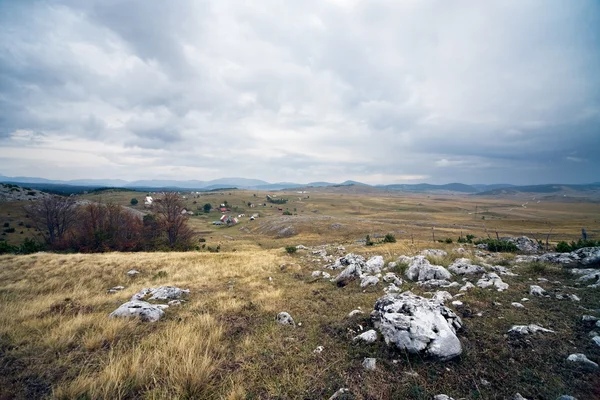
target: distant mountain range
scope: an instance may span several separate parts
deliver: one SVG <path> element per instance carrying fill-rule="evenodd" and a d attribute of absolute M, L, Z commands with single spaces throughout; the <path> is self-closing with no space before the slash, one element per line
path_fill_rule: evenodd
<path fill-rule="evenodd" d="M 80 191 L 98 188 L 114 188 L 133 189 L 143 191 L 162 190 L 191 190 L 204 191 L 235 188 L 267 191 L 316 187 L 364 186 L 376 189 L 413 192 L 445 191 L 485 195 L 511 194 L 521 192 L 544 193 L 551 193 L 563 190 L 574 190 L 578 191 L 595 190 L 600 190 L 600 182 L 582 185 L 558 184 L 518 186 L 510 184 L 477 184 L 469 185 L 461 183 L 453 183 L 438 185 L 424 183 L 413 184 L 370 185 L 363 183 L 349 180 L 341 183 L 321 182 L 314 182 L 303 184 L 288 182 L 270 183 L 263 180 L 232 177 L 206 181 L 196 180 L 146 180 L 128 181 L 117 179 L 83 179 L 63 181 L 32 177 L 9 177 L 0 175 L 0 182 L 27 185 L 38 189 L 46 187 L 57 191 L 62 188 L 69 192 L 75 192 L 78 187 Z"/>

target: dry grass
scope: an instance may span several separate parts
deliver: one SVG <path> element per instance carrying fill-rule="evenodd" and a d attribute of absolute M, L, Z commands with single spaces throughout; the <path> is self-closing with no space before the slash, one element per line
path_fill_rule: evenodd
<path fill-rule="evenodd" d="M 522 199 L 482 199 L 465 196 L 387 195 L 315 192 L 309 200 L 291 200 L 286 207 L 297 210 L 297 216 L 284 217 L 274 208 L 259 209 L 262 218 L 230 228 L 215 228 L 209 224 L 216 214 L 190 219 L 211 246 L 221 244 L 221 253 L 39 254 L 24 256 L 0 256 L 0 398 L 181 399 L 324 399 L 342 387 L 349 387 L 354 399 L 427 399 L 444 392 L 456 398 L 498 399 L 511 398 L 517 391 L 529 398 L 555 398 L 564 393 L 581 398 L 600 398 L 598 376 L 566 364 L 566 355 L 581 351 L 597 362 L 600 354 L 586 335 L 591 328 L 582 324 L 581 315 L 600 305 L 599 292 L 578 284 L 561 270 L 545 264 L 531 264 L 516 268 L 520 276 L 503 278 L 511 286 L 507 292 L 473 290 L 460 299 L 466 306 L 458 310 L 466 326 L 459 336 L 465 348 L 462 357 L 445 364 L 389 349 L 382 341 L 368 346 L 353 345 L 350 340 L 358 329 L 370 326 L 368 313 L 382 293 L 381 286 L 362 289 L 354 282 L 341 289 L 329 282 L 312 280 L 310 273 L 325 263 L 305 249 L 290 257 L 284 250 L 285 245 L 329 245 L 328 252 L 339 255 L 349 252 L 382 256 L 389 262 L 401 255 L 414 255 L 426 247 L 446 250 L 450 256 L 432 261 L 447 266 L 457 257 L 474 257 L 453 252 L 461 244 L 430 243 L 432 225 L 438 240 L 469 233 L 485 236 L 480 216 L 470 214 L 477 204 L 480 210 L 487 207 L 486 224 L 491 233 L 496 227 L 503 235 L 545 231 L 550 220 L 558 237 L 576 234 L 585 225 L 591 235 L 598 230 L 597 203 L 584 203 L 574 207 L 548 200 L 533 208 L 507 211 Z M 142 288 L 172 285 L 191 290 L 187 303 L 167 309 L 165 317 L 156 323 L 107 318 L 108 314 Z M 541 284 L 551 293 L 575 293 L 582 299 L 580 303 L 552 298 L 534 298 L 518 310 L 509 304 L 528 296 L 528 287 L 542 276 L 552 281 Z M 518 341 L 505 335 L 511 325 L 535 323 L 556 330 L 556 334 Z M 241 208 L 248 201 L 258 202 L 251 192 L 237 191 L 229 194 L 202 196 L 197 204 L 228 202 Z M 367 235 L 394 233 L 399 242 L 367 247 L 355 241 Z M 279 311 L 288 311 L 301 326 L 294 328 L 278 326 L 273 319 Z M 378 357 L 378 370 L 367 374 L 361 366 L 363 357 Z M 290 238 L 275 239 L 278 228 L 292 225 L 297 234 Z M 139 194 L 117 192 L 113 200 L 126 204 Z M 426 290 L 408 282 L 403 288 L 426 296 Z M 513 255 L 504 254 L 490 264 L 508 264 Z M 345 315 L 360 306 L 366 313 L 350 319 Z M 120 284 L 126 289 L 110 296 L 105 290 Z M 125 274 L 131 268 L 143 272 L 133 279 Z M 325 347 L 321 354 L 312 353 L 317 346 Z M 481 378 L 492 383 L 483 387 Z"/>

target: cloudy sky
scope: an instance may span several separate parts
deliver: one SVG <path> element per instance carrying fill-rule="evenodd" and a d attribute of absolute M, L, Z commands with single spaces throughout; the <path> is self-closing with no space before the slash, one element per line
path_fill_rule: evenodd
<path fill-rule="evenodd" d="M 421 0 L 346 0 L 260 1 L 68 0 L 62 1 L 0 0 L 0 174 L 63 179 L 97 178 L 146 179 L 210 179 L 236 176 L 278 182 L 341 181 L 351 179 L 372 183 L 535 183 L 600 181 L 600 3 L 596 0 L 433 1 Z"/>

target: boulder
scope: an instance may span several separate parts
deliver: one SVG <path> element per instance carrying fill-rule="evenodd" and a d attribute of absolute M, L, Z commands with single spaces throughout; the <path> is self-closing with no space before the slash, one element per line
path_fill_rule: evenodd
<path fill-rule="evenodd" d="M 471 282 L 466 282 L 464 286 L 462 286 L 459 290 L 460 292 L 464 292 L 469 290 L 473 288 L 475 288 L 475 284 L 474 286 Z"/>
<path fill-rule="evenodd" d="M 407 278 L 413 281 L 425 281 L 434 279 L 437 280 L 449 280 L 452 275 L 444 267 L 430 264 L 430 262 L 423 256 L 415 256 L 410 263 L 405 273 Z"/>
<path fill-rule="evenodd" d="M 583 315 L 582 317 L 582 321 L 585 322 L 595 322 L 599 320 L 599 318 L 591 315 Z"/>
<path fill-rule="evenodd" d="M 456 331 L 462 327 L 462 323 L 459 317 L 450 309 L 435 301 L 418 296 L 410 292 L 406 292 L 399 294 L 386 294 L 376 301 L 371 317 L 375 326 L 383 336 L 385 341 L 389 345 L 393 345 L 410 353 L 416 353 L 423 352 L 427 355 L 443 360 L 449 360 L 461 354 L 462 346 L 456 335 Z"/>
<path fill-rule="evenodd" d="M 532 285 L 531 284 L 529 293 L 532 295 L 539 296 L 544 296 L 546 293 L 546 291 L 541 287 L 537 285 Z"/>
<path fill-rule="evenodd" d="M 288 325 L 295 326 L 295 323 L 293 319 L 289 313 L 285 312 L 280 312 L 276 317 L 277 324 L 278 323 L 282 325 Z"/>
<path fill-rule="evenodd" d="M 445 394 L 439 394 L 434 396 L 433 400 L 454 400 L 453 398 Z"/>
<path fill-rule="evenodd" d="M 364 271 L 366 273 L 372 274 L 376 274 L 380 273 L 384 266 L 385 265 L 384 260 L 382 256 L 373 256 L 368 260 L 366 261 Z"/>
<path fill-rule="evenodd" d="M 496 265 L 491 266 L 491 264 L 489 267 L 492 271 L 496 272 L 501 275 L 512 276 L 518 276 L 518 274 L 512 272 L 505 267 L 504 266 Z"/>
<path fill-rule="evenodd" d="M 183 296 L 189 294 L 189 290 L 179 288 L 171 286 L 163 286 L 156 288 L 145 288 L 140 291 L 132 296 L 131 300 L 141 300 L 145 299 L 150 296 L 147 300 L 168 300 L 179 299 Z"/>
<path fill-rule="evenodd" d="M 452 263 L 447 269 L 452 272 L 460 275 L 473 274 L 478 274 L 485 273 L 485 269 L 481 266 L 472 264 L 470 259 L 465 258 L 459 258 Z"/>
<path fill-rule="evenodd" d="M 590 360 L 584 354 L 578 353 L 574 353 L 576 354 L 572 354 L 567 357 L 567 361 L 568 361 L 581 364 L 585 367 L 591 369 L 598 369 L 598 364 Z"/>
<path fill-rule="evenodd" d="M 487 273 L 482 276 L 477 282 L 477 286 L 481 288 L 495 287 L 498 291 L 502 291 L 508 289 L 509 285 L 503 282 L 499 276 L 495 273 Z"/>
<path fill-rule="evenodd" d="M 524 306 L 520 303 L 516 302 L 512 302 L 511 304 L 513 307 L 520 308 L 524 308 Z"/>
<path fill-rule="evenodd" d="M 516 325 L 511 328 L 508 332 L 509 333 L 514 333 L 518 334 L 525 335 L 533 334 L 538 332 L 545 333 L 554 333 L 554 331 L 550 330 L 534 324 L 529 324 L 531 325 Z"/>
<path fill-rule="evenodd" d="M 375 285 L 379 283 L 379 278 L 375 277 L 377 276 L 364 275 L 361 277 L 361 281 L 360 286 L 362 288 L 366 288 L 364 287 Z"/>
<path fill-rule="evenodd" d="M 110 314 L 109 313 L 109 318 L 120 317 L 136 317 L 145 322 L 157 322 L 164 314 L 163 308 L 168 306 L 159 306 L 143 301 L 133 300 L 123 304 Z"/>
<path fill-rule="evenodd" d="M 449 254 L 446 251 L 437 249 L 425 249 L 427 250 L 422 250 L 419 254 L 423 256 L 436 257 L 445 257 Z"/>
<path fill-rule="evenodd" d="M 599 346 L 600 348 L 600 336 L 596 335 L 597 336 L 592 337 L 592 339 L 591 339 L 595 345 Z"/>
<path fill-rule="evenodd" d="M 376 331 L 372 329 L 356 336 L 351 340 L 354 342 L 374 343 L 377 340 L 378 336 Z"/>

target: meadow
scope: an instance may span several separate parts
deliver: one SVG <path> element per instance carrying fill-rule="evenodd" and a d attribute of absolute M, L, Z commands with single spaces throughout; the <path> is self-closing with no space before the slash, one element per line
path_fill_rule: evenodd
<path fill-rule="evenodd" d="M 289 199 L 284 206 L 266 203 L 263 192 L 236 191 L 187 196 L 186 203 L 193 212 L 208 202 L 215 206 L 226 201 L 234 214 L 246 214 L 238 225 L 224 228 L 210 224 L 222 214 L 200 212 L 188 220 L 209 247 L 221 246 L 218 253 L 208 251 L 137 253 L 0 255 L 0 399 L 327 399 L 342 387 L 350 390 L 339 399 L 429 399 L 442 392 L 455 398 L 490 399 L 511 398 L 518 392 L 529 399 L 553 399 L 565 393 L 581 399 L 600 398 L 600 376 L 565 362 L 569 353 L 582 352 L 598 362 L 600 349 L 587 338 L 588 327 L 581 320 L 581 315 L 599 307 L 599 290 L 586 287 L 565 269 L 545 264 L 525 264 L 512 268 L 519 276 L 504 279 L 511 287 L 504 292 L 475 289 L 462 296 L 464 329 L 458 335 L 465 351 L 457 359 L 444 363 L 389 348 L 381 339 L 373 344 L 354 344 L 351 338 L 371 325 L 369 314 L 376 299 L 383 295 L 382 285 L 360 288 L 357 281 L 341 288 L 326 280 L 314 279 L 310 273 L 328 263 L 312 252 L 320 249 L 337 258 L 351 251 L 365 256 L 382 255 L 387 263 L 402 255 L 414 255 L 426 248 L 445 249 L 450 256 L 432 261 L 445 266 L 462 256 L 478 262 L 474 246 L 455 244 L 462 231 L 480 237 L 534 235 L 544 241 L 551 228 L 550 243 L 578 238 L 582 227 L 598 238 L 600 203 L 578 198 L 491 198 L 446 194 L 377 193 L 334 189 L 307 193 L 277 192 L 277 196 Z M 130 319 L 108 318 L 108 314 L 144 287 L 173 286 L 191 290 L 183 305 L 169 307 L 161 320 L 152 324 Z M 532 298 L 522 310 L 510 305 L 528 296 L 529 285 L 540 277 L 550 280 L 544 284 L 549 292 L 569 291 L 578 295 L 580 302 L 550 298 Z M 512 325 L 535 323 L 553 330 L 554 334 L 514 340 L 506 334 Z M 115 191 L 81 196 L 90 200 L 128 205 L 134 196 L 143 204 L 144 193 Z M 0 205 L 1 218 L 15 222 L 25 218 L 17 204 Z M 274 317 L 281 311 L 289 312 L 296 321 L 297 327 L 277 325 Z M 408 281 L 401 288 L 427 297 L 428 290 Z M 366 371 L 361 365 L 364 357 L 376 357 L 378 370 Z M 495 262 L 510 265 L 515 254 L 492 255 Z M 283 248 L 303 244 L 311 249 L 289 254 Z M 396 243 L 378 243 L 387 232 L 399 239 Z M 368 234 L 377 244 L 367 247 L 361 240 Z M 114 294 L 107 293 L 108 288 L 121 285 L 126 289 Z M 360 307 L 365 312 L 349 318 L 347 313 Z M 141 272 L 132 278 L 126 274 L 132 268 Z M 256 212 L 260 216 L 251 222 L 248 217 Z M 455 243 L 437 242 L 450 237 Z M 454 251 L 463 245 L 465 254 Z M 402 275 L 402 265 L 394 271 Z"/>

